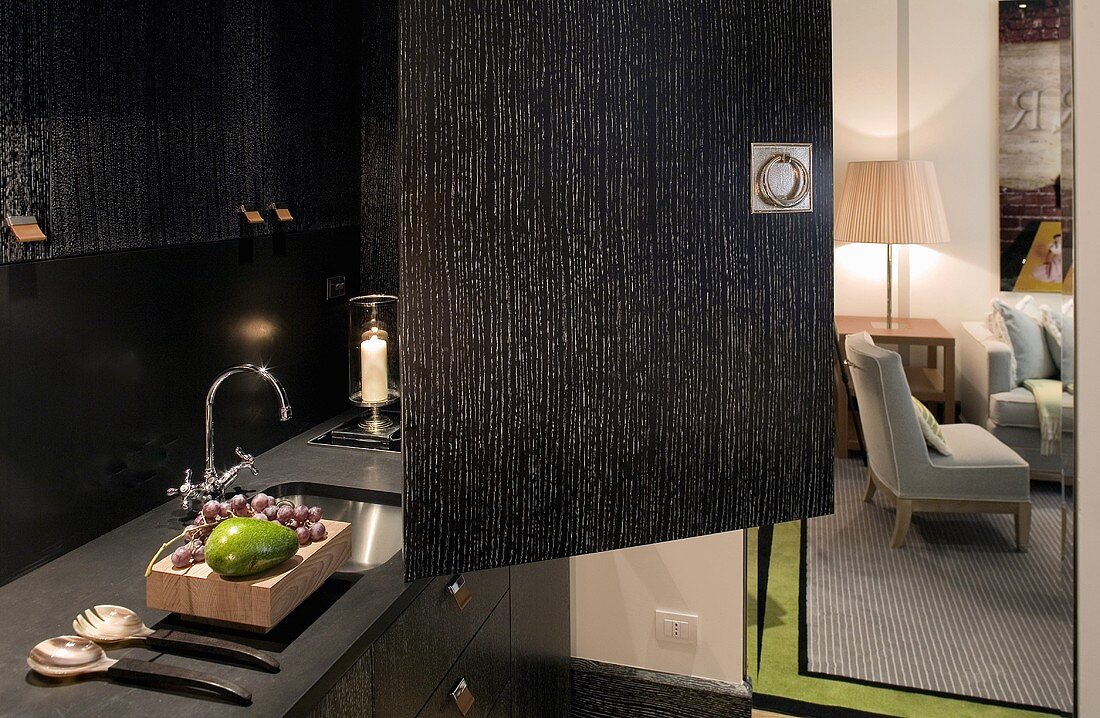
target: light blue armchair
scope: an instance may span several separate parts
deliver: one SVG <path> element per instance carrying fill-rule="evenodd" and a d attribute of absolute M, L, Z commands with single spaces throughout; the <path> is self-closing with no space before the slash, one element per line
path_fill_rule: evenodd
<path fill-rule="evenodd" d="M 847 336 L 846 352 L 861 413 L 869 464 L 866 501 L 870 501 L 876 490 L 882 490 L 898 508 L 890 546 L 898 549 L 903 543 L 914 512 L 970 512 L 1010 514 L 1014 516 L 1017 549 L 1026 551 L 1030 529 L 1030 499 L 1029 466 L 1019 455 L 983 428 L 972 424 L 951 424 L 940 427 L 953 456 L 930 452 L 925 442 L 912 402 L 900 355 L 876 346 L 865 333 Z"/>

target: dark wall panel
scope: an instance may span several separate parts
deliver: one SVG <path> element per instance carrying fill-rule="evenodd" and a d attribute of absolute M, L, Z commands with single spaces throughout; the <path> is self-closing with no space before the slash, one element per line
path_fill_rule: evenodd
<path fill-rule="evenodd" d="M 832 354 L 830 17 L 827 0 L 578 3 L 567 0 L 504 0 L 477 4 L 411 0 L 403 6 L 401 59 L 403 368 L 406 469 L 406 566 L 410 578 L 613 549 L 826 513 L 832 505 L 831 369 Z M 748 145 L 752 142 L 814 142 L 815 211 L 805 214 L 749 215 Z"/>
<path fill-rule="evenodd" d="M 0 266 L 0 514 L 19 517 L 19 541 L 5 541 L 0 557 L 0 584 L 166 501 L 166 488 L 179 485 L 184 468 L 203 471 L 203 399 L 211 381 L 221 370 L 244 361 L 265 365 L 283 382 L 293 408 L 293 420 L 280 424 L 273 391 L 256 377 L 234 376 L 221 387 L 215 408 L 219 467 L 234 463 L 234 445 L 257 454 L 346 409 L 346 302 L 325 300 L 325 278 L 345 274 L 352 292 L 358 287 L 359 237 L 355 227 L 285 238 L 217 242 Z"/>

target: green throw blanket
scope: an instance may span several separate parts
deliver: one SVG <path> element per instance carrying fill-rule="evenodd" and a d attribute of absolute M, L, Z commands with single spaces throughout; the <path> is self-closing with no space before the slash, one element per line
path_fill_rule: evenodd
<path fill-rule="evenodd" d="M 1058 450 L 1058 443 L 1062 430 L 1061 423 L 1063 386 L 1060 380 L 1042 379 L 1029 379 L 1024 382 L 1024 387 L 1033 393 L 1037 405 L 1041 437 L 1041 454 L 1047 456 L 1056 454 Z"/>

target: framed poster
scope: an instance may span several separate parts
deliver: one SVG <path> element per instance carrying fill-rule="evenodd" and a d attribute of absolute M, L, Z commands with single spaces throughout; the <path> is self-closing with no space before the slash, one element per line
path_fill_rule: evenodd
<path fill-rule="evenodd" d="M 1066 55 L 1070 30 L 1069 0 L 1045 0 L 1023 3 L 1014 0 L 1000 2 L 999 123 L 999 172 L 1001 284 L 1002 291 L 1061 293 L 1064 274 L 1062 230 L 1064 196 L 1062 178 L 1063 128 L 1072 118 L 1072 91 L 1062 83 L 1062 63 L 1072 61 Z"/>

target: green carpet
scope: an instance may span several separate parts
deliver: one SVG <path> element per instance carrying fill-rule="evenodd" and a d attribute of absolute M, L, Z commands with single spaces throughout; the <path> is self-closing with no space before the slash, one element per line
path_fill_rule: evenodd
<path fill-rule="evenodd" d="M 746 577 L 747 599 L 746 615 L 747 667 L 756 694 L 775 696 L 821 705 L 840 707 L 902 718 L 1050 718 L 1051 714 L 982 704 L 866 685 L 847 681 L 804 676 L 799 674 L 799 582 L 801 531 L 799 521 L 774 526 L 761 660 L 757 666 L 757 629 L 757 529 L 748 531 Z"/>

